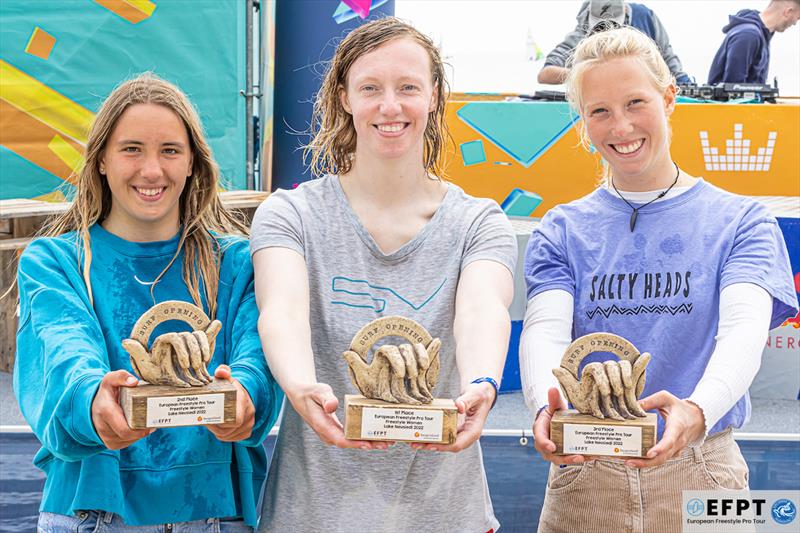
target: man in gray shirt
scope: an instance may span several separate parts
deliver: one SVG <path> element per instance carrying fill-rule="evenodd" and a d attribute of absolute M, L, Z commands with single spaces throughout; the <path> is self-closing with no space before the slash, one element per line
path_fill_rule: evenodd
<path fill-rule="evenodd" d="M 577 24 L 574 30 L 566 35 L 564 41 L 558 44 L 546 57 L 544 66 L 538 74 L 538 83 L 551 84 L 562 84 L 567 76 L 566 64 L 570 54 L 577 44 L 601 21 L 612 21 L 620 25 L 631 26 L 643 32 L 655 41 L 664 59 L 678 83 L 692 83 L 691 79 L 683 70 L 682 64 L 670 45 L 669 37 L 663 25 L 653 11 L 641 4 L 626 2 L 622 0 L 592 0 L 583 3 L 576 18 Z"/>

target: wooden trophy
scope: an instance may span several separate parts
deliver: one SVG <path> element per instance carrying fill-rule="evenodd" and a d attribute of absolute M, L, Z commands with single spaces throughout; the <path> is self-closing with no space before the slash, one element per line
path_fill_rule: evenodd
<path fill-rule="evenodd" d="M 236 387 L 228 380 L 216 380 L 209 375 L 206 367 L 214 353 L 215 339 L 221 328 L 219 320 L 211 321 L 202 309 L 192 304 L 180 301 L 167 301 L 156 305 L 144 313 L 135 324 L 129 338 L 122 341 L 123 348 L 128 352 L 133 369 L 142 381 L 136 388 L 120 387 L 119 400 L 129 426 L 133 429 L 215 424 L 233 422 L 236 416 Z M 158 325 L 169 320 L 180 320 L 192 325 L 194 332 L 165 333 L 157 337 L 148 351 L 148 344 L 151 333 Z"/>
<path fill-rule="evenodd" d="M 357 332 L 344 356 L 349 365 L 350 378 L 362 395 L 345 395 L 345 435 L 347 439 L 398 441 L 449 444 L 455 442 L 457 425 L 457 411 L 454 401 L 449 399 L 434 399 L 431 393 L 438 379 L 440 367 L 439 354 L 442 341 L 432 338 L 425 328 L 413 320 L 398 316 L 391 316 L 374 320 Z M 376 342 L 387 337 L 399 337 L 409 342 L 398 345 L 385 344 L 376 349 L 368 363 L 369 352 Z"/>
<path fill-rule="evenodd" d="M 556 445 L 556 454 L 564 455 L 577 454 L 595 456 L 622 457 L 644 457 L 650 448 L 655 445 L 657 432 L 657 414 L 644 412 L 637 401 L 644 388 L 646 373 L 645 369 L 651 358 L 649 353 L 640 353 L 630 342 L 619 336 L 608 333 L 592 333 L 579 338 L 570 344 L 562 359 L 560 367 L 553 370 L 569 402 L 576 409 L 556 412 L 551 420 L 550 438 Z M 588 363 L 584 368 L 578 382 L 578 369 L 584 358 L 595 352 L 611 352 L 620 360 Z"/>

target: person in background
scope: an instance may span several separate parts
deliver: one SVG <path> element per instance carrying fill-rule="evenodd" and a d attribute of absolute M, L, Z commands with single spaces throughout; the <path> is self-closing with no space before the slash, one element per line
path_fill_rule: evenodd
<path fill-rule="evenodd" d="M 683 70 L 681 62 L 672 49 L 666 29 L 653 11 L 642 4 L 626 2 L 622 0 L 591 0 L 583 3 L 576 18 L 577 24 L 574 30 L 566 35 L 564 41 L 558 44 L 547 56 L 543 67 L 538 74 L 538 82 L 545 84 L 563 84 L 567 74 L 566 61 L 574 48 L 596 25 L 604 21 L 611 21 L 620 26 L 631 26 L 638 29 L 655 41 L 664 60 L 678 83 L 691 83 L 692 79 Z"/>
<path fill-rule="evenodd" d="M 219 173 L 197 113 L 186 95 L 176 86 L 148 73 L 118 85 L 101 105 L 88 135 L 85 163 L 77 177 L 75 198 L 66 212 L 55 217 L 23 252 L 18 266 L 19 322 L 13 384 L 20 408 L 42 446 L 33 461 L 46 475 L 37 530 L 42 533 L 72 531 L 143 532 L 184 531 L 245 533 L 257 524 L 257 506 L 266 473 L 267 458 L 262 443 L 277 417 L 284 397 L 267 367 L 259 342 L 253 278 L 244 222 L 223 206 L 218 194 Z M 192 302 L 222 324 L 208 368 L 215 378 L 229 380 L 237 387 L 236 421 L 216 425 L 134 430 L 129 427 L 117 398 L 122 387 L 137 387 L 129 355 L 121 345 L 140 316 L 157 303 L 173 300 Z M 188 324 L 171 320 L 155 329 L 154 335 L 189 328 Z"/>
<path fill-rule="evenodd" d="M 749 469 L 731 433 L 750 419 L 749 387 L 758 370 L 769 330 L 796 314 L 798 306 L 786 245 L 776 219 L 755 199 L 729 193 L 680 169 L 671 154 L 672 131 L 668 120 L 675 108 L 676 85 L 653 40 L 633 28 L 621 28 L 593 34 L 576 47 L 566 85 L 568 100 L 579 115 L 585 147 L 591 143 L 607 163 L 605 183 L 585 197 L 549 210 L 530 238 L 524 264 L 528 303 L 521 341 L 521 375 L 526 402 L 534 415 L 534 445 L 544 459 L 552 462 L 539 527 L 539 532 L 617 531 L 681 532 L 681 499 L 683 490 L 747 490 Z M 638 349 L 652 354 L 640 407 L 658 411 L 658 441 L 643 458 L 597 458 L 580 455 L 555 455 L 556 445 L 550 438 L 550 422 L 555 412 L 566 407 L 551 369 L 558 367 L 569 343 L 575 339 L 594 332 L 609 332 L 626 338 Z M 585 363 L 606 359 L 600 354 L 590 354 Z"/>
<path fill-rule="evenodd" d="M 767 83 L 770 58 L 770 48 L 771 40 L 775 32 L 783 32 L 797 23 L 800 18 L 800 0 L 771 0 L 762 12 L 750 9 L 741 10 L 734 15 L 729 15 L 729 22 L 722 30 L 725 35 L 724 39 L 713 60 L 708 76 L 708 84 L 727 83 L 748 83 L 763 84 Z"/>

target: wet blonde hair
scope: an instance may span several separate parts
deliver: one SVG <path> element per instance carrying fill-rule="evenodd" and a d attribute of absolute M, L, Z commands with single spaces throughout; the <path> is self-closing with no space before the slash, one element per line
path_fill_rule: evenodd
<path fill-rule="evenodd" d="M 409 37 L 426 51 L 430 60 L 432 81 L 436 98 L 436 107 L 429 114 L 424 134 L 423 164 L 428 173 L 434 176 L 443 177 L 445 144 L 452 140 L 444 117 L 446 100 L 449 90 L 440 53 L 432 40 L 408 24 L 394 17 L 386 17 L 365 24 L 351 31 L 338 45 L 315 100 L 311 129 L 312 139 L 305 149 L 305 155 L 310 158 L 311 171 L 318 176 L 335 173 L 345 174 L 351 170 L 356 146 L 356 133 L 351 116 L 344 108 L 341 101 L 341 92 L 346 90 L 348 73 L 357 59 L 391 40 Z"/>
<path fill-rule="evenodd" d="M 192 173 L 186 180 L 179 202 L 181 230 L 179 243 L 175 254 L 150 287 L 152 296 L 156 284 L 171 266 L 183 249 L 182 276 L 196 305 L 203 308 L 200 289 L 202 283 L 210 316 L 215 316 L 219 277 L 219 266 L 223 250 L 215 236 L 225 234 L 247 236 L 248 227 L 239 213 L 229 211 L 222 205 L 218 194 L 219 170 L 205 137 L 198 114 L 186 95 L 176 86 L 150 73 L 144 73 L 117 86 L 102 104 L 95 117 L 89 132 L 84 163 L 76 177 L 76 193 L 70 208 L 64 213 L 51 218 L 38 236 L 56 236 L 75 230 L 84 279 L 92 303 L 93 295 L 90 278 L 92 256 L 89 227 L 104 220 L 111 210 L 112 196 L 106 177 L 100 173 L 99 166 L 106 149 L 106 145 L 123 113 L 131 106 L 139 104 L 153 104 L 162 106 L 177 114 L 186 129 L 192 156 Z"/>
<path fill-rule="evenodd" d="M 638 61 L 658 90 L 665 94 L 671 85 L 675 85 L 675 80 L 654 41 L 639 30 L 629 27 L 623 27 L 595 33 L 580 41 L 573 51 L 567 63 L 568 73 L 565 83 L 567 100 L 580 116 L 583 111 L 582 89 L 583 77 L 586 72 L 597 65 L 614 59 L 630 57 Z M 579 132 L 582 144 L 588 149 L 590 145 L 584 121 L 580 121 Z"/>

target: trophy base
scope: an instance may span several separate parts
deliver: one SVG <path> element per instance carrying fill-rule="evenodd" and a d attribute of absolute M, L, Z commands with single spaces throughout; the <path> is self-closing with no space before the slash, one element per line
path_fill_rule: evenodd
<path fill-rule="evenodd" d="M 380 400 L 367 398 L 361 395 L 345 395 L 345 438 L 356 440 L 395 441 L 443 444 L 451 444 L 455 441 L 457 429 L 457 409 L 453 400 L 447 399 L 435 399 L 429 404 L 416 405 L 391 403 Z"/>
<path fill-rule="evenodd" d="M 135 429 L 219 424 L 233 422 L 236 417 L 236 387 L 228 380 L 213 380 L 209 385 L 187 388 L 179 388 L 171 386 L 153 385 L 143 382 L 135 388 L 120 387 L 119 400 L 129 427 Z"/>
<path fill-rule="evenodd" d="M 550 430 L 550 438 L 556 445 L 556 455 L 570 455 L 574 454 L 609 457 L 644 457 L 651 447 L 655 446 L 657 431 L 657 414 L 647 413 L 646 417 L 622 421 L 610 419 L 598 419 L 591 415 L 582 414 L 574 410 L 556 411 L 551 421 Z"/>

